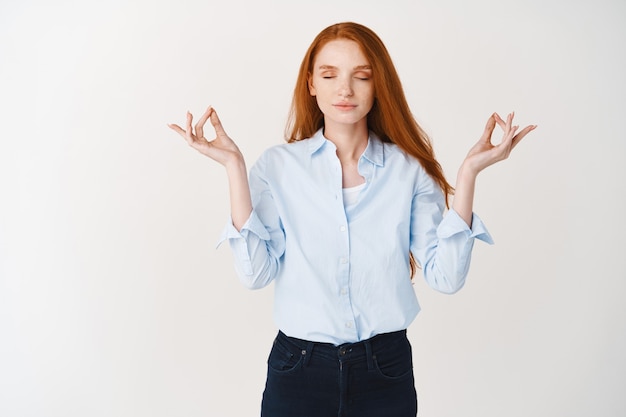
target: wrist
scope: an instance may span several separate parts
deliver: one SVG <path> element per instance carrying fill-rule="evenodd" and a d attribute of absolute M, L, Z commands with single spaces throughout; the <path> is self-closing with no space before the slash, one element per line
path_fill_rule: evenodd
<path fill-rule="evenodd" d="M 241 153 L 234 153 L 225 161 L 224 165 L 228 174 L 232 174 L 241 173 L 241 172 L 246 173 L 246 166 L 244 158 Z"/>
<path fill-rule="evenodd" d="M 465 182 L 469 181 L 474 182 L 476 179 L 480 171 L 474 167 L 465 159 L 459 168 L 457 175 L 457 182 Z"/>

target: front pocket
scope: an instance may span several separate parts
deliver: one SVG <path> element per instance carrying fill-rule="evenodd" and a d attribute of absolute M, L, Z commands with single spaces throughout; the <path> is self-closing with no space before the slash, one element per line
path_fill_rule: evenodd
<path fill-rule="evenodd" d="M 391 349 L 386 349 L 373 355 L 373 359 L 376 371 L 383 377 L 389 379 L 400 379 L 412 374 L 412 354 L 409 342 L 406 340 Z"/>
<path fill-rule="evenodd" d="M 297 369 L 302 361 L 304 356 L 301 350 L 297 349 L 297 347 L 289 347 L 282 343 L 279 339 L 275 339 L 268 360 L 268 367 L 272 370 L 276 372 L 284 373 L 293 371 Z"/>

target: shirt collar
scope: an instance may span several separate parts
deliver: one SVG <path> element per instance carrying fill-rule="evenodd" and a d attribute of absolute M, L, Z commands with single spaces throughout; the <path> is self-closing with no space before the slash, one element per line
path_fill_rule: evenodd
<path fill-rule="evenodd" d="M 384 166 L 384 145 L 383 143 L 374 132 L 370 131 L 369 133 L 368 144 L 363 154 L 363 157 L 375 165 L 380 166 Z"/>
<path fill-rule="evenodd" d="M 374 165 L 384 166 L 384 144 L 373 131 L 369 132 L 368 144 L 362 156 Z M 308 139 L 308 148 L 311 154 L 313 154 L 323 147 L 329 141 L 323 136 L 323 128 L 317 131 L 312 137 Z"/>
<path fill-rule="evenodd" d="M 323 128 L 321 128 L 310 138 L 307 140 L 308 146 L 309 152 L 310 150 L 311 155 L 318 151 L 326 142 L 327 140 L 323 135 Z"/>

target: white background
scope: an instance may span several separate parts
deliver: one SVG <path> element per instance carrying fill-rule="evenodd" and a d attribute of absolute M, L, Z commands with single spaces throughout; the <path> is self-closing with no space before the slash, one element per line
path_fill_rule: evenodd
<path fill-rule="evenodd" d="M 516 111 L 519 124 L 539 124 L 508 160 L 480 175 L 475 208 L 496 238 L 495 247 L 477 243 L 467 286 L 452 298 L 432 291 L 419 277 L 415 285 L 423 310 L 408 331 L 413 345 L 420 416 L 626 416 L 626 321 L 625 214 L 624 113 L 626 109 L 626 4 L 622 1 L 513 0 L 435 1 L 216 1 L 208 0 L 106 1 L 0 1 L 0 415 L 9 417 L 78 416 L 257 416 L 265 377 L 265 362 L 275 330 L 271 316 L 272 288 L 251 293 L 236 281 L 229 247 L 213 248 L 229 213 L 224 169 L 189 148 L 165 123 L 183 123 L 186 109 L 198 115 L 211 103 L 217 108 L 225 126 L 252 164 L 263 149 L 281 142 L 297 69 L 308 45 L 323 27 L 348 19 L 374 28 L 387 45 L 399 71 L 414 115 L 434 140 L 436 152 L 450 180 L 491 113 Z"/>

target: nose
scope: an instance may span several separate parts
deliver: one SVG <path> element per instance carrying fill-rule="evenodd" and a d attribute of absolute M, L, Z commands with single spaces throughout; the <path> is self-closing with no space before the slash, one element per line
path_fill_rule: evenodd
<path fill-rule="evenodd" d="M 343 80 L 340 86 L 339 91 L 339 95 L 344 98 L 346 98 L 350 97 L 354 94 L 350 80 Z"/>

